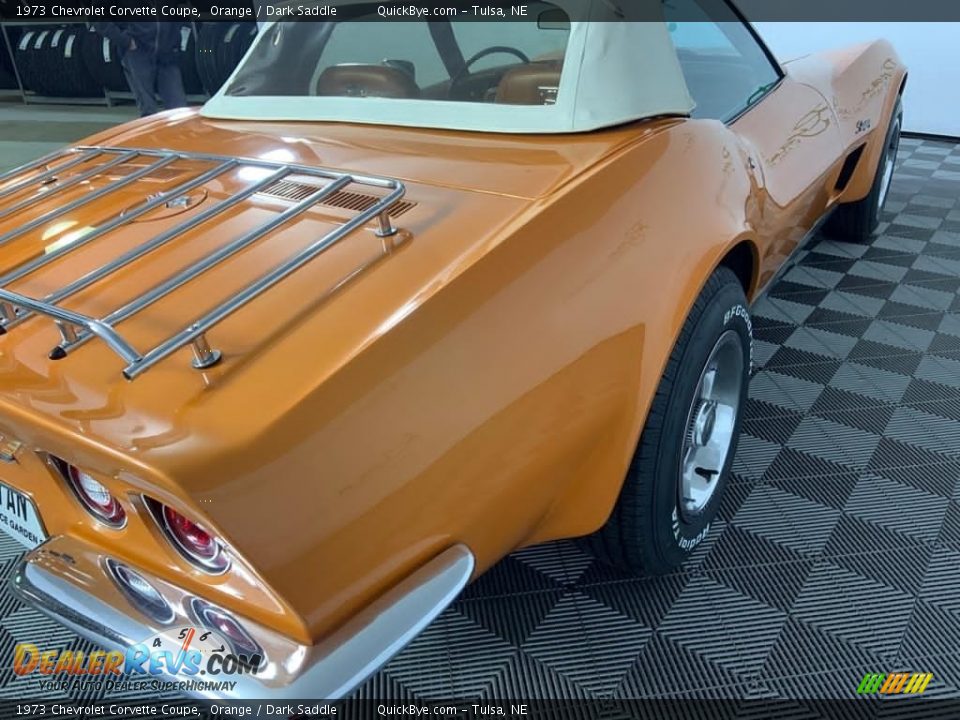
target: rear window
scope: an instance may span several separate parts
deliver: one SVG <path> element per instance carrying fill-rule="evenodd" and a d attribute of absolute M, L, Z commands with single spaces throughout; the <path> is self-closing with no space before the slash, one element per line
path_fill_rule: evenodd
<path fill-rule="evenodd" d="M 279 23 L 271 27 L 244 61 L 224 94 L 231 96 L 286 96 L 369 97 L 531 105 L 549 105 L 556 102 L 569 35 L 569 22 L 540 23 L 536 21 L 508 22 L 458 21 L 430 22 L 408 21 L 377 21 L 375 12 L 350 20 L 324 24 L 304 22 Z M 548 3 L 540 3 L 533 17 L 549 11 L 551 18 L 566 17 L 560 9 Z"/>

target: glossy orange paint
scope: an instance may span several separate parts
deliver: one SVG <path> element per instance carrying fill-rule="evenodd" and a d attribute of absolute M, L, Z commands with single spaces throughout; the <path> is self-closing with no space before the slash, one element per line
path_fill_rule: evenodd
<path fill-rule="evenodd" d="M 61 362 L 46 358 L 57 337 L 52 324 L 32 319 L 0 339 L 0 433 L 24 443 L 17 463 L 0 467 L 0 478 L 33 497 L 50 534 L 77 537 L 292 638 L 310 643 L 332 630 L 432 556 L 459 541 L 474 551 L 479 573 L 520 545 L 591 532 L 608 516 L 675 337 L 703 283 L 731 249 L 745 242 L 756 262 L 747 291 L 754 298 L 831 204 L 865 195 L 904 70 L 886 43 L 792 62 L 784 81 L 731 125 L 706 120 L 656 119 L 579 136 L 512 136 L 329 124 L 228 122 L 202 119 L 191 111 L 173 111 L 105 132 L 83 144 L 179 149 L 320 165 L 401 178 L 415 207 L 400 218 L 401 235 L 389 248 L 369 229 L 346 240 L 209 333 L 226 360 L 205 372 L 193 370 L 185 349 L 134 381 L 123 380 L 119 361 L 102 344 L 90 343 Z M 344 217 L 329 209 L 316 211 L 122 325 L 138 348 L 169 333 Z M 223 217 L 214 232 L 192 233 L 72 299 L 67 307 L 100 315 L 283 206 L 265 198 Z M 223 536 L 235 561 L 229 573 L 213 577 L 193 569 L 172 552 L 145 515 L 142 493 L 175 506 Z M 0 249 L 0 265 L 11 268 L 76 229 L 90 226 L 181 178 L 191 165 L 181 161 L 162 182 L 142 182 L 88 208 Z M 131 223 L 13 287 L 40 296 L 183 218 L 178 216 Z M 130 519 L 119 532 L 96 526 L 42 460 L 50 452 L 94 473 L 124 499 Z M 860 166 L 843 194 L 834 189 L 845 156 L 866 141 Z M 199 207 L 229 195 L 243 178 L 211 182 Z M 53 207 L 42 201 L 22 215 L 0 218 L 0 234 Z M 872 122 L 868 132 L 852 132 L 864 117 Z M 82 185 L 64 199 L 93 190 Z"/>

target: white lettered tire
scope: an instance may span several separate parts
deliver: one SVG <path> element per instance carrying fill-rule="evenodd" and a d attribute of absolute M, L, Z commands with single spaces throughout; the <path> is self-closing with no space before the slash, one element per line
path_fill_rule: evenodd
<path fill-rule="evenodd" d="M 616 504 L 606 524 L 587 540 L 590 549 L 602 560 L 635 572 L 662 573 L 676 569 L 708 536 L 725 490 L 736 449 L 746 400 L 752 359 L 752 326 L 746 298 L 736 274 L 722 266 L 710 276 L 693 307 L 679 335 L 654 398 L 643 431 Z"/>

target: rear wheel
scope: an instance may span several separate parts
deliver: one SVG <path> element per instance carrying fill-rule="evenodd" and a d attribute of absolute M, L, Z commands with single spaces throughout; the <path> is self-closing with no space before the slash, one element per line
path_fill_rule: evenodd
<path fill-rule="evenodd" d="M 651 406 L 646 423 L 615 507 L 605 526 L 586 540 L 591 551 L 604 561 L 632 571 L 663 574 L 679 566 L 707 536 L 719 506 L 736 449 L 749 378 L 751 358 L 751 324 L 745 296 L 736 274 L 722 266 L 712 275 L 694 305 L 673 350 Z"/>
<path fill-rule="evenodd" d="M 899 144 L 902 122 L 902 105 L 898 98 L 886 136 L 883 150 L 871 190 L 866 197 L 859 201 L 841 205 L 837 208 L 830 220 L 827 230 L 852 240 L 864 241 L 870 238 L 875 231 L 880 221 L 880 215 L 887 199 L 892 181 Z"/>

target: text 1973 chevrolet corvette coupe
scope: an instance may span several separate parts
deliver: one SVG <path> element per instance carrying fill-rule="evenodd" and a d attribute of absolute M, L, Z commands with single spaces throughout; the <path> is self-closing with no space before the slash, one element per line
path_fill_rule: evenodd
<path fill-rule="evenodd" d="M 535 4 L 531 22 L 356 22 L 280 23 L 266 27 L 232 77 L 201 110 L 175 110 L 118 127 L 0 177 L 0 418 L 4 527 L 31 548 L 12 580 L 20 599 L 108 647 L 126 647 L 173 625 L 215 628 L 238 648 L 262 652 L 263 667 L 238 679 L 235 697 L 336 697 L 350 691 L 442 611 L 470 579 L 519 546 L 579 535 L 605 560 L 635 571 L 665 572 L 681 563 L 709 533 L 733 458 L 751 365 L 750 303 L 829 210 L 836 231 L 861 239 L 873 232 L 890 183 L 899 134 L 904 70 L 890 44 L 880 41 L 778 64 L 734 9 L 716 0 L 628 3 L 615 0 L 556 0 Z M 375 6 L 359 3 L 348 9 L 375 15 Z"/>

